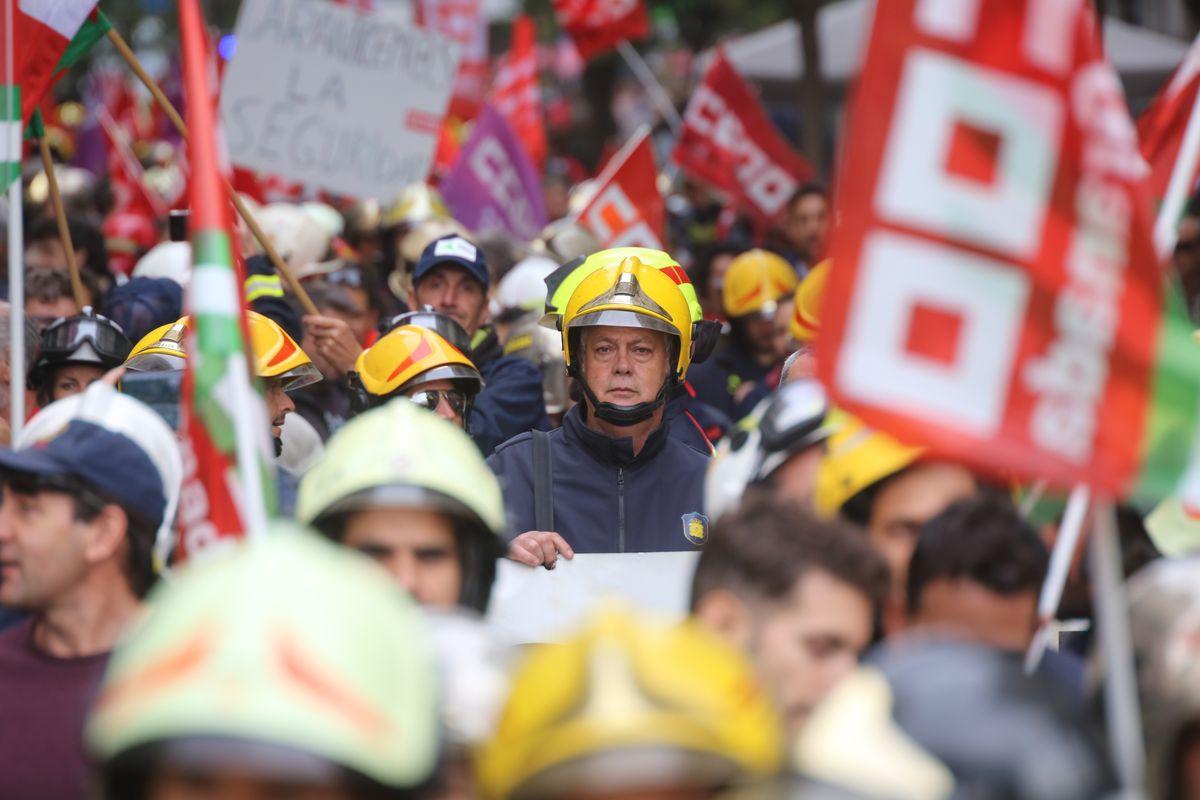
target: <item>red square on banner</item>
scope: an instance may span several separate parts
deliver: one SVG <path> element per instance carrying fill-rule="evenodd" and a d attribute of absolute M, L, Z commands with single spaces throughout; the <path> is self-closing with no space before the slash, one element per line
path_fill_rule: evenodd
<path fill-rule="evenodd" d="M 997 161 L 1003 141 L 997 133 L 956 120 L 952 134 L 945 168 L 947 173 L 982 184 L 991 185 L 994 181 L 997 169 Z"/>
<path fill-rule="evenodd" d="M 963 323 L 962 315 L 946 309 L 928 305 L 919 304 L 913 307 L 905 344 L 905 351 L 913 355 L 937 362 L 946 366 L 952 366 L 957 362 L 959 341 Z"/>

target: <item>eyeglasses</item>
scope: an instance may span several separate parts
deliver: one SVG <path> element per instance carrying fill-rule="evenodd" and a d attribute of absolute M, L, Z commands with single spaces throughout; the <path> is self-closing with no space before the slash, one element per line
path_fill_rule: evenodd
<path fill-rule="evenodd" d="M 435 412 L 443 398 L 454 413 L 461 417 L 465 416 L 468 403 L 467 395 L 459 390 L 453 389 L 449 390 L 423 390 L 415 392 L 407 397 L 409 401 L 429 410 Z"/>

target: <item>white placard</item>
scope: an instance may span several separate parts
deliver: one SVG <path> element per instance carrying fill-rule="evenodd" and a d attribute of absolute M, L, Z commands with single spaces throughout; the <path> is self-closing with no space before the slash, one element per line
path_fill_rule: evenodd
<path fill-rule="evenodd" d="M 687 613 L 692 577 L 699 551 L 678 552 L 607 554 L 577 554 L 570 560 L 560 557 L 555 569 L 533 568 L 505 559 L 501 559 L 487 619 L 502 641 L 508 644 L 554 641 L 571 632 L 601 603 L 614 598 L 632 607 L 655 613 L 661 618 L 682 619 Z"/>
<path fill-rule="evenodd" d="M 320 0 L 245 0 L 236 25 L 237 48 L 223 80 L 221 110 L 231 159 L 237 164 L 354 197 L 388 200 L 407 184 L 426 179 L 458 66 L 459 48 L 454 42 L 433 32 L 402 24 L 385 14 L 370 13 Z"/>

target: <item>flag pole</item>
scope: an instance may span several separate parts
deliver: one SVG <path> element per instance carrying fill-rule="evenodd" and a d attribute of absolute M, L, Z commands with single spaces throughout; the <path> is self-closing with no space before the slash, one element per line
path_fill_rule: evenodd
<path fill-rule="evenodd" d="M 5 2 L 5 40 L 3 44 L 5 56 L 5 94 L 7 117 L 11 130 L 3 147 L 5 159 L 11 159 L 10 183 L 7 188 L 8 210 L 7 221 L 10 345 L 9 355 L 10 387 L 10 429 L 12 442 L 17 441 L 23 428 L 25 416 L 25 335 L 23 239 L 21 165 L 22 155 L 21 132 L 23 125 L 19 87 L 16 82 L 14 62 L 14 2 Z"/>
<path fill-rule="evenodd" d="M 661 114 L 674 135 L 679 135 L 683 126 L 683 121 L 665 89 L 642 57 L 627 39 L 622 39 L 617 46 L 618 51 Z"/>
<path fill-rule="evenodd" d="M 48 142 L 44 136 L 38 139 L 38 146 L 44 172 L 47 178 L 50 199 L 55 215 L 60 241 L 63 247 L 75 303 L 80 309 L 89 304 L 81 278 L 67 219 Z"/>
<path fill-rule="evenodd" d="M 1105 671 L 1103 686 L 1107 734 L 1111 754 L 1123 792 L 1121 797 L 1142 797 L 1145 762 L 1145 753 L 1141 735 L 1141 719 L 1126 597 L 1124 589 L 1115 505 L 1109 500 L 1097 503 L 1096 523 L 1090 544 L 1090 562 L 1097 633 Z"/>
<path fill-rule="evenodd" d="M 247 225 L 278 273 L 282 276 L 306 313 L 316 315 L 319 311 L 304 288 L 283 259 L 233 187 L 228 181 L 224 181 L 226 191 L 239 215 Z M 179 133 L 185 140 L 190 137 L 186 124 L 153 77 L 148 74 L 135 54 L 114 27 L 110 28 L 106 35 L 119 54 L 147 89 Z"/>
<path fill-rule="evenodd" d="M 1154 228 L 1154 247 L 1161 262 L 1171 254 L 1177 239 L 1177 227 L 1190 191 L 1192 179 L 1200 162 L 1200 98 L 1192 106 L 1182 140 Z"/>
<path fill-rule="evenodd" d="M 1071 563 L 1080 539 L 1090 498 L 1090 491 L 1085 485 L 1077 485 L 1070 494 L 1039 598 L 1038 609 L 1039 629 L 1026 653 L 1025 670 L 1029 675 L 1037 668 L 1047 648 Z"/>

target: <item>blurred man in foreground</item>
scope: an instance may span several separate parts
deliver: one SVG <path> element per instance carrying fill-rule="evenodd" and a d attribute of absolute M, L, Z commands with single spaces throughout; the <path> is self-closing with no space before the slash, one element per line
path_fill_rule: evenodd
<path fill-rule="evenodd" d="M 691 612 L 699 622 L 746 652 L 783 714 L 790 735 L 795 736 L 815 707 L 856 666 L 860 655 L 870 642 L 875 623 L 888 591 L 888 573 L 882 558 L 853 530 L 836 523 L 818 521 L 791 503 L 762 497 L 720 520 L 698 562 L 692 584 Z"/>

